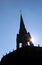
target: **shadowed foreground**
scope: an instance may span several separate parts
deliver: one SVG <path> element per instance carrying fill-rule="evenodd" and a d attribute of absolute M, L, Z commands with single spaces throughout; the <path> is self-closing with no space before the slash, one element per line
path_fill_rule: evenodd
<path fill-rule="evenodd" d="M 32 64 L 36 63 L 34 64 L 42 64 L 42 48 L 40 47 L 33 47 L 27 46 L 22 48 L 21 48 L 14 51 L 5 56 L 1 59 L 1 64 L 4 65 L 2 64 L 7 65 L 5 64 L 14 65 L 19 65 L 26 64 L 24 65 Z"/>

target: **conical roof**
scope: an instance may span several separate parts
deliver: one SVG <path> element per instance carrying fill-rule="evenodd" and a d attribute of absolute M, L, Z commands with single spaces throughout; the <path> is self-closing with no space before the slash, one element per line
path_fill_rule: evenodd
<path fill-rule="evenodd" d="M 22 34 L 28 33 L 27 32 L 27 31 L 25 27 L 24 22 L 21 14 L 20 19 L 20 26 L 19 33 Z"/>

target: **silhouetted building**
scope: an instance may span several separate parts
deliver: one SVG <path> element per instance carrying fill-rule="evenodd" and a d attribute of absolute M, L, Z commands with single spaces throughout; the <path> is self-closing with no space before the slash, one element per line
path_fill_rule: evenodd
<path fill-rule="evenodd" d="M 42 64 L 42 48 L 40 47 L 29 46 L 25 46 L 27 47 L 20 48 L 8 54 L 1 59 L 1 65 L 7 65 L 5 64 L 10 65 L 25 65 L 23 64 L 27 65 L 30 64 L 28 65 L 32 64 L 30 65 L 34 64 L 32 65 L 37 64 Z"/>
<path fill-rule="evenodd" d="M 17 46 L 16 48 L 17 48 L 15 51 L 11 52 L 10 53 L 5 55 L 6 56 L 3 56 L 1 60 L 1 64 L 0 65 L 25 65 L 23 64 L 28 65 L 32 64 L 30 65 L 34 64 L 32 65 L 36 64 L 34 65 L 39 64 L 41 65 L 42 63 L 42 47 L 38 47 L 34 46 L 30 39 L 31 39 L 31 36 L 29 32 L 27 34 L 27 31 L 24 24 L 23 19 L 21 14 L 20 19 L 20 25 L 19 34 L 17 34 L 17 39 L 16 40 L 17 44 L 16 42 Z M 19 44 L 22 43 L 22 47 L 20 49 L 19 46 L 20 48 Z M 30 46 L 26 43 L 29 42 Z"/>
<path fill-rule="evenodd" d="M 20 25 L 19 34 L 17 34 L 17 41 L 16 39 L 17 43 L 17 50 L 19 47 L 20 42 L 22 45 L 22 47 L 29 45 L 28 44 L 29 41 L 30 46 L 33 46 L 33 44 L 31 40 L 32 37 L 31 36 L 29 32 L 27 34 L 27 31 L 24 24 L 23 19 L 21 14 L 20 19 Z"/>

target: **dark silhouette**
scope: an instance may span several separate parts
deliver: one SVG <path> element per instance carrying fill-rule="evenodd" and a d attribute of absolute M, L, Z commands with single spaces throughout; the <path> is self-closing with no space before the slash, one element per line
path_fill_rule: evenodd
<path fill-rule="evenodd" d="M 20 19 L 20 25 L 19 34 L 17 34 L 17 40 L 16 38 L 17 44 L 16 48 L 17 46 L 17 50 L 19 48 L 19 44 L 22 43 L 22 47 L 25 46 L 29 45 L 28 44 L 27 42 L 29 42 L 30 46 L 33 46 L 33 44 L 31 40 L 32 37 L 31 36 L 29 32 L 27 34 L 27 31 L 24 24 L 23 19 L 21 14 Z"/>
<path fill-rule="evenodd" d="M 4 55 L 6 56 L 3 56 L 1 60 L 0 65 L 25 65 L 23 64 L 27 65 L 29 65 L 32 64 L 30 65 L 34 64 L 32 65 L 36 64 L 34 65 L 39 64 L 41 65 L 42 63 L 42 47 L 37 46 L 39 47 L 34 46 L 30 39 L 31 39 L 31 36 L 29 32 L 27 33 L 25 26 L 23 22 L 22 15 L 20 17 L 20 25 L 19 34 L 17 34 L 17 39 L 16 40 L 17 44 L 16 42 L 17 46 L 16 48 L 18 49 L 14 50 L 12 51 L 14 52 L 9 52 L 11 53 Z M 22 47 L 20 48 L 19 49 L 19 44 L 22 43 Z M 26 43 L 29 42 L 30 46 Z"/>
<path fill-rule="evenodd" d="M 25 65 L 23 64 L 27 65 L 30 64 L 28 65 L 32 64 L 30 65 L 35 64 L 42 64 L 42 48 L 40 47 L 29 46 L 25 46 L 25 47 L 20 48 L 8 54 L 1 59 L 1 65 L 7 65 L 5 64 L 9 65 L 7 64 L 12 65 Z"/>

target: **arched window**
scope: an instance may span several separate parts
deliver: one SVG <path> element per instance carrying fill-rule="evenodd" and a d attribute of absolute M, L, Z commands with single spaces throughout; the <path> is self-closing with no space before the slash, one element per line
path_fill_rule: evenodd
<path fill-rule="evenodd" d="M 30 46 L 30 44 L 31 43 L 27 42 L 28 46 Z"/>
<path fill-rule="evenodd" d="M 19 43 L 19 48 L 23 47 L 22 46 L 22 43 Z"/>

